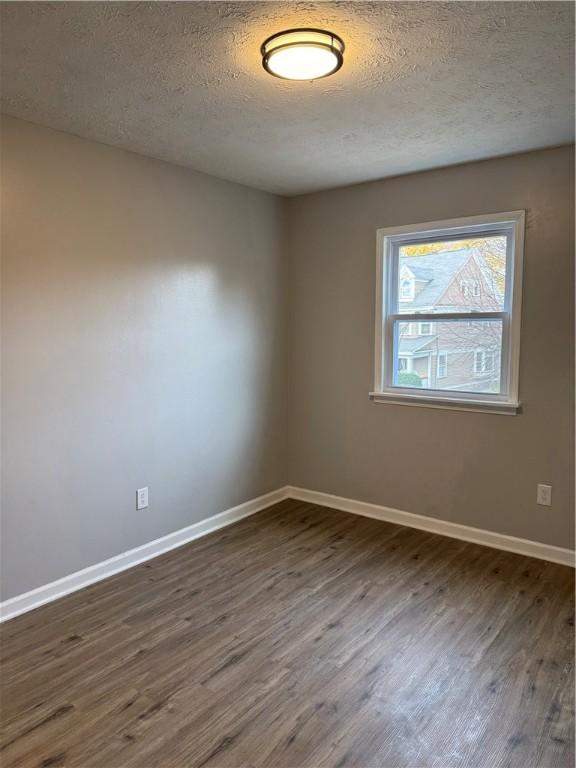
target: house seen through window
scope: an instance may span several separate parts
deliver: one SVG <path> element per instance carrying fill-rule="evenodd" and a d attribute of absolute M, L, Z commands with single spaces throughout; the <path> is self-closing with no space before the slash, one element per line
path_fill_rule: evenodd
<path fill-rule="evenodd" d="M 485 217 L 380 231 L 379 252 L 378 321 L 376 347 L 376 379 L 375 396 L 435 398 L 498 405 L 509 412 L 518 405 L 519 318 L 523 227 L 523 212 Z"/>

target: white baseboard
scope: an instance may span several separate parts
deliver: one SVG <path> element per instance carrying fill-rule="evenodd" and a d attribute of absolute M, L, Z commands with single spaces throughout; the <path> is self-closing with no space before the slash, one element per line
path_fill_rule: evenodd
<path fill-rule="evenodd" d="M 287 486 L 244 503 L 136 548 L 0 603 L 0 622 L 8 620 L 135 566 L 260 511 L 286 498 L 290 498 L 441 535 L 574 567 L 574 551 L 524 539 L 475 528 L 378 505 L 345 498 L 321 492 Z"/>
<path fill-rule="evenodd" d="M 574 567 L 575 563 L 575 551 L 571 550 L 455 523 L 374 504 L 349 499 L 325 493 L 290 486 L 286 490 L 287 497 L 294 499 L 336 509 L 350 513 L 409 527 L 494 548 Z"/>
<path fill-rule="evenodd" d="M 137 565 L 258 512 L 286 498 L 286 488 L 282 488 L 251 500 L 179 530 L 74 573 L 0 603 L 0 622 L 8 620 Z"/>

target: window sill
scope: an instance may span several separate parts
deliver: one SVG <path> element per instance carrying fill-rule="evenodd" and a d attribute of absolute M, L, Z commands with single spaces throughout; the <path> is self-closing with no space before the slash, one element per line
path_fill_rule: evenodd
<path fill-rule="evenodd" d="M 368 395 L 373 402 L 407 406 L 413 406 L 461 411 L 506 415 L 516 415 L 521 412 L 521 404 L 517 402 L 509 402 L 489 400 L 477 400 L 452 397 L 448 398 L 425 395 L 420 396 L 416 395 L 400 394 L 389 392 L 372 392 Z"/>

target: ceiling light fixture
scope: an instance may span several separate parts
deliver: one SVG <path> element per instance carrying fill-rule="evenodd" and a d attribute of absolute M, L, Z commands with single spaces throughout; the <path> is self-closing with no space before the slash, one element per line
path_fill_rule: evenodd
<path fill-rule="evenodd" d="M 344 43 L 341 38 L 334 34 L 323 30 L 307 28 L 298 28 L 277 33 L 266 39 L 261 47 L 262 61 L 265 70 L 275 76 L 283 79 L 308 81 L 322 78 L 331 75 L 340 69 L 343 63 Z"/>

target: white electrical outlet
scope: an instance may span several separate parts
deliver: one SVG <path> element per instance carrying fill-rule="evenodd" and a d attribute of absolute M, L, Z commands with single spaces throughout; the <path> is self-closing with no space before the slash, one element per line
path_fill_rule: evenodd
<path fill-rule="evenodd" d="M 136 495 L 137 496 L 136 501 L 136 509 L 140 510 L 148 508 L 149 504 L 148 493 L 148 487 L 144 487 L 137 490 Z"/>
<path fill-rule="evenodd" d="M 545 506 L 551 506 L 552 496 L 552 486 L 545 484 L 537 484 L 537 504 Z"/>

